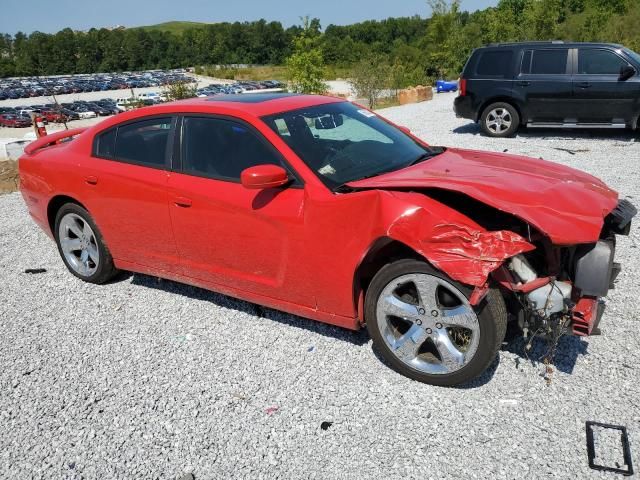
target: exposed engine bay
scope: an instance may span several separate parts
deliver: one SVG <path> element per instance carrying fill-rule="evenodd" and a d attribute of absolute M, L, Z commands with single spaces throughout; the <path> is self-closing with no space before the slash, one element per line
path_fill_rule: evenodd
<path fill-rule="evenodd" d="M 553 246 L 543 241 L 535 242 L 538 249 L 517 255 L 508 260 L 501 268 L 494 272 L 493 277 L 503 289 L 511 292 L 510 311 L 526 338 L 540 337 L 552 342 L 552 350 L 560 336 L 568 333 L 579 336 L 596 335 L 600 333 L 598 326 L 605 307 L 603 298 L 614 285 L 615 280 L 621 270 L 620 264 L 614 261 L 615 255 L 616 235 L 628 235 L 631 221 L 637 212 L 631 203 L 623 199 L 606 219 L 600 239 L 597 243 L 566 247 Z"/>

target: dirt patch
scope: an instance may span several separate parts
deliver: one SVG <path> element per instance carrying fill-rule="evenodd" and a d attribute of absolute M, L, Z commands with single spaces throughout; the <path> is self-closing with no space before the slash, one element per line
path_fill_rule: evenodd
<path fill-rule="evenodd" d="M 0 194 L 14 192 L 18 190 L 19 183 L 18 166 L 17 161 L 9 160 L 0 162 Z"/>

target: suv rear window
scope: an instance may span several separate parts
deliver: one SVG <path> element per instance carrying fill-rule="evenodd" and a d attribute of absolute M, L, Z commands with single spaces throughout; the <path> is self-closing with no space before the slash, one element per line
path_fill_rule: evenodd
<path fill-rule="evenodd" d="M 523 60 L 521 73 L 526 74 L 567 74 L 567 69 L 568 49 L 545 49 L 541 50 L 526 51 L 523 57 Z"/>
<path fill-rule="evenodd" d="M 485 76 L 505 78 L 509 75 L 511 67 L 511 61 L 514 53 L 510 50 L 502 50 L 500 51 L 486 51 L 482 52 L 478 60 L 476 71 L 477 76 Z"/>

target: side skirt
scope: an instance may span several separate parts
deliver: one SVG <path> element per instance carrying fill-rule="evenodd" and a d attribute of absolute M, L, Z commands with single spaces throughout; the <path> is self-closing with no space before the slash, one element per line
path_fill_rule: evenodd
<path fill-rule="evenodd" d="M 624 123 L 608 123 L 610 124 L 602 123 L 560 123 L 538 122 L 530 122 L 526 124 L 528 128 L 571 128 L 600 129 L 624 129 L 628 126 Z"/>
<path fill-rule="evenodd" d="M 193 286 L 225 295 L 295 315 L 352 330 L 359 330 L 361 325 L 357 318 L 345 317 L 325 312 L 273 298 L 194 278 L 172 272 L 164 271 L 131 262 L 114 259 L 116 268 L 127 271 L 149 275 Z"/>

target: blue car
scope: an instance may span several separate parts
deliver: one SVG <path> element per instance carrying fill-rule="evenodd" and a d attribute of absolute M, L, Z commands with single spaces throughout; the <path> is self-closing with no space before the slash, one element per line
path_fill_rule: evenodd
<path fill-rule="evenodd" d="M 436 89 L 437 93 L 446 92 L 453 92 L 457 91 L 458 87 L 458 85 L 457 81 L 453 81 L 437 80 L 436 85 Z"/>

